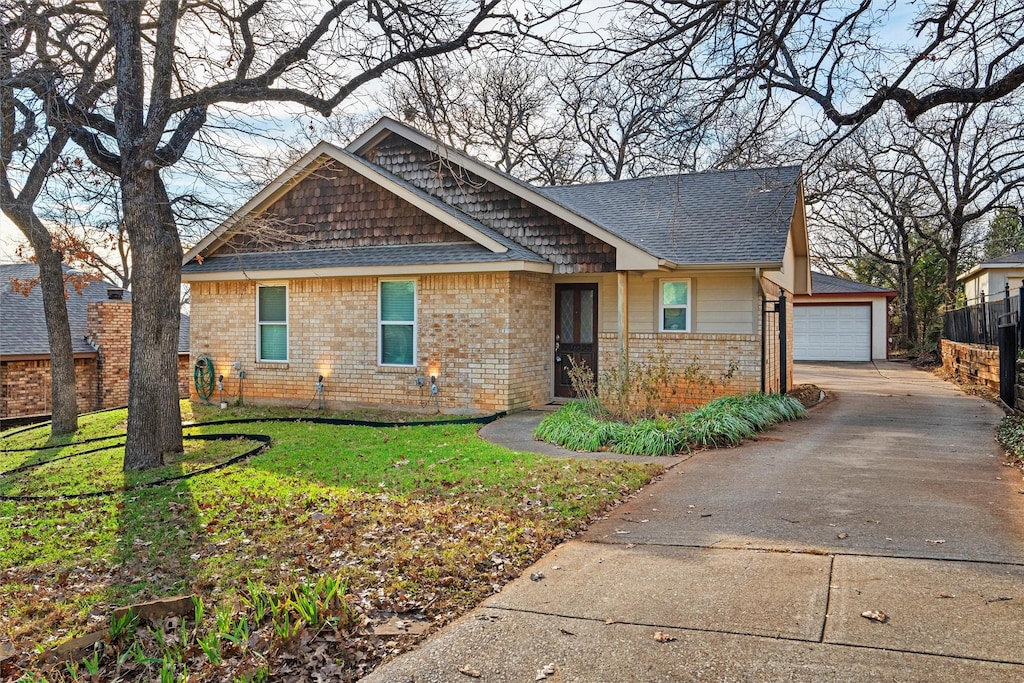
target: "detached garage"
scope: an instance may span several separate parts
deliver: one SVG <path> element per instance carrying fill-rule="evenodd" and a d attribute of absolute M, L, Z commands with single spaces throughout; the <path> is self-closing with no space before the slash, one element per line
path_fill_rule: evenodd
<path fill-rule="evenodd" d="M 893 291 L 819 273 L 812 272 L 811 295 L 799 295 L 794 298 L 793 355 L 795 361 L 867 361 L 886 358 L 888 354 L 888 300 L 897 294 Z"/>

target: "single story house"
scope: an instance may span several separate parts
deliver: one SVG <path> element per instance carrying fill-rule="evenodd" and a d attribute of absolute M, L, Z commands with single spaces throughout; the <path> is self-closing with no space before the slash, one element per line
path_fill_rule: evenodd
<path fill-rule="evenodd" d="M 244 373 L 245 400 L 304 403 L 315 397 L 319 377 L 327 403 L 435 407 L 448 411 L 513 411 L 574 395 L 568 373 L 572 360 L 598 371 L 616 367 L 621 357 L 641 361 L 656 353 L 668 354 L 676 368 L 694 367 L 715 380 L 721 393 L 778 388 L 780 368 L 791 373 L 791 364 L 765 357 L 761 321 L 773 336 L 775 318 L 763 312 L 785 291 L 785 308 L 792 308 L 792 295 L 808 293 L 811 285 L 800 169 L 794 166 L 668 176 L 546 188 L 523 182 L 394 120 L 383 118 L 344 149 L 322 141 L 183 256 L 183 280 L 191 285 L 192 357 L 209 356 L 232 394 L 235 376 Z M 667 389 L 666 400 L 686 404 L 687 385 Z"/>
<path fill-rule="evenodd" d="M 1016 295 L 1024 280 L 1024 251 L 1018 251 L 1013 253 L 985 261 L 977 265 L 958 277 L 959 281 L 963 283 L 966 299 L 969 306 L 980 302 L 983 295 L 987 301 L 1001 300 L 1009 287 L 1010 297 Z"/>
<path fill-rule="evenodd" d="M 7 421 L 16 418 L 46 417 L 51 412 L 51 386 L 50 353 L 37 264 L 29 263 L 0 264 L 0 420 Z M 102 280 L 79 279 L 79 288 L 68 283 L 66 300 L 75 362 L 78 410 L 85 412 L 127 405 L 127 385 L 130 344 L 131 297 L 129 292 Z M 178 347 L 179 386 L 183 396 L 188 396 L 190 378 L 189 351 L 189 318 L 183 314 Z M 76 274 L 71 268 L 64 266 L 66 279 Z"/>
<path fill-rule="evenodd" d="M 889 334 L 888 301 L 898 294 L 894 291 L 816 272 L 811 272 L 812 293 L 798 294 L 794 299 L 794 326 L 793 349 L 794 359 L 800 361 L 867 361 L 887 358 L 889 353 Z"/>

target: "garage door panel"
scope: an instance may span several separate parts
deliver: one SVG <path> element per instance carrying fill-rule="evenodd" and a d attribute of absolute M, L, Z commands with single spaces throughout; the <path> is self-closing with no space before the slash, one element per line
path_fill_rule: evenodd
<path fill-rule="evenodd" d="M 839 361 L 869 361 L 871 357 L 871 305 L 867 304 L 850 306 L 808 305 L 794 307 L 794 360 Z"/>

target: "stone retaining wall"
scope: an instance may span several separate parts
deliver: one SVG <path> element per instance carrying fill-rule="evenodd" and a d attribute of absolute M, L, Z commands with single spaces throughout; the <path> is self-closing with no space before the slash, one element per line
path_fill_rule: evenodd
<path fill-rule="evenodd" d="M 999 353 L 997 347 L 960 343 L 941 339 L 941 354 L 943 366 L 945 370 L 962 381 L 984 385 L 999 391 Z"/>

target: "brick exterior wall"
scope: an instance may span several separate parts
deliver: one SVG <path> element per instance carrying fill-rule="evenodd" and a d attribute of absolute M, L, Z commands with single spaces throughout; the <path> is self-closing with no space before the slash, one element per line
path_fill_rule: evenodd
<path fill-rule="evenodd" d="M 131 302 L 111 301 L 90 302 L 87 306 L 87 328 L 93 342 L 99 349 L 95 357 L 75 358 L 77 401 L 79 413 L 126 406 L 127 402 L 128 373 L 130 356 Z M 51 408 L 50 359 L 43 359 L 0 361 L 0 416 L 5 418 L 49 415 Z M 178 354 L 178 380 L 180 396 L 188 397 L 191 380 L 191 368 L 188 355 Z"/>
<path fill-rule="evenodd" d="M 501 272 L 493 273 L 423 275 L 417 278 L 417 367 L 378 366 L 377 321 L 378 277 L 302 279 L 288 281 L 288 363 L 256 363 L 256 282 L 192 283 L 191 363 L 203 354 L 212 357 L 217 374 L 225 374 L 226 401 L 236 399 L 240 382 L 231 364 L 238 360 L 247 374 L 242 387 L 245 401 L 305 406 L 314 398 L 317 374 L 325 376 L 325 398 L 330 406 L 384 405 L 432 411 L 435 407 L 428 378 L 436 374 L 438 387 L 437 406 L 444 412 L 517 410 L 546 400 L 551 391 L 542 370 L 551 337 L 551 297 L 548 277 L 534 274 Z M 422 388 L 415 383 L 418 377 L 425 381 Z"/>
<path fill-rule="evenodd" d="M 377 315 L 378 277 L 302 279 L 288 281 L 289 357 L 288 363 L 256 363 L 256 282 L 196 282 L 192 284 L 191 366 L 201 354 L 212 357 L 217 374 L 225 374 L 225 400 L 231 402 L 238 397 L 239 379 L 231 364 L 238 360 L 247 374 L 242 386 L 245 402 L 306 406 L 314 400 L 317 374 L 325 376 L 325 397 L 329 407 L 386 406 L 432 412 L 436 406 L 428 388 L 430 375 L 437 375 L 438 406 L 443 412 L 512 411 L 548 402 L 553 392 L 553 284 L 548 274 L 494 273 L 422 275 L 417 277 L 417 367 L 388 367 L 377 365 Z M 630 335 L 630 358 L 636 363 L 661 350 L 669 354 L 680 372 L 697 359 L 700 369 L 717 384 L 713 391 L 687 386 L 682 377 L 666 398 L 665 409 L 683 410 L 718 396 L 760 390 L 760 338 L 759 334 L 635 333 Z M 618 336 L 614 333 L 599 333 L 599 368 L 611 368 L 617 363 Z"/>
<path fill-rule="evenodd" d="M 690 409 L 719 396 L 747 393 L 760 390 L 760 338 L 756 335 L 728 334 L 701 334 L 643 333 L 629 335 L 629 356 L 632 363 L 641 363 L 652 357 L 664 353 L 670 357 L 672 366 L 677 372 L 675 385 L 667 389 L 661 409 L 673 411 Z M 612 369 L 619 361 L 618 334 L 603 333 L 598 336 L 599 346 L 599 368 Z M 692 364 L 713 381 L 713 387 L 688 383 L 681 373 Z"/>
<path fill-rule="evenodd" d="M 0 362 L 0 416 L 5 418 L 48 415 L 51 410 L 51 381 L 50 360 L 46 359 L 5 361 Z M 95 358 L 75 358 L 77 401 L 80 413 L 98 409 L 96 398 L 97 375 Z"/>
<path fill-rule="evenodd" d="M 549 276 L 529 273 L 517 273 L 512 275 L 512 285 L 510 328 L 511 349 L 510 368 L 510 405 L 517 408 L 541 405 L 549 402 L 553 391 L 554 288 Z"/>
<path fill-rule="evenodd" d="M 944 370 L 964 382 L 984 385 L 999 391 L 999 353 L 998 348 L 955 342 L 943 338 L 940 342 L 941 357 Z"/>

